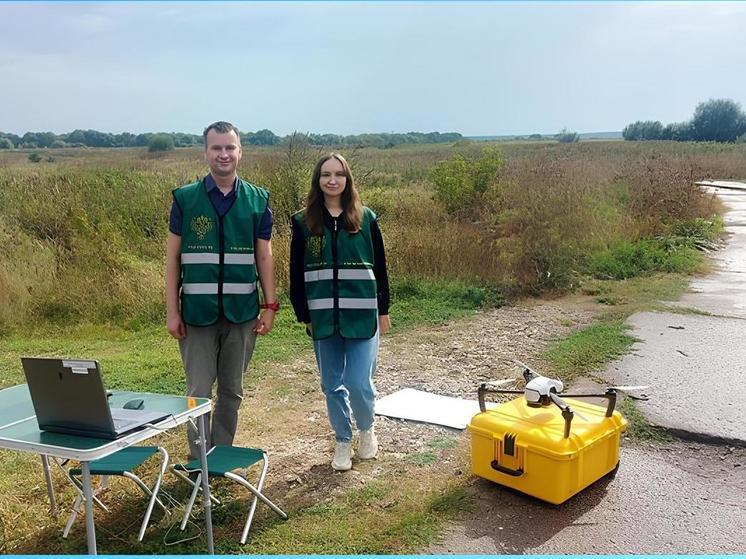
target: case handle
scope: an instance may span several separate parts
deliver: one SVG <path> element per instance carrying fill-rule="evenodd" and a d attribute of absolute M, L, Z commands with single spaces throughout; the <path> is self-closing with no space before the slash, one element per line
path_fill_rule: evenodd
<path fill-rule="evenodd" d="M 495 470 L 506 474 L 515 477 L 519 477 L 523 475 L 524 471 L 522 468 L 514 469 L 508 468 L 499 464 L 497 460 L 493 460 L 491 463 L 491 467 Z"/>

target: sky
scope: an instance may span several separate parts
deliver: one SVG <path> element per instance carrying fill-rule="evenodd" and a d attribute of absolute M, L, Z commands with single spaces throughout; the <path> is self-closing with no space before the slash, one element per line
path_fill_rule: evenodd
<path fill-rule="evenodd" d="M 116 133 L 171 131 L 198 133 L 211 121 L 228 120 L 247 132 L 267 128 L 280 135 L 298 132 L 349 134 L 384 132 L 458 132 L 467 136 L 554 133 L 564 128 L 580 132 L 618 131 L 635 120 L 659 120 L 665 124 L 690 119 L 698 103 L 713 98 L 730 98 L 746 106 L 746 2 L 703 3 L 693 2 L 302 2 L 0 2 L 0 131 L 22 134 L 27 131 L 69 132 L 77 128 Z"/>

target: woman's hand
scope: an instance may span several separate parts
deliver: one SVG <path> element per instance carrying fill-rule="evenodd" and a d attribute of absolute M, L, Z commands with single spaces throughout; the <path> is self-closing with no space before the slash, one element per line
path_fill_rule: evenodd
<path fill-rule="evenodd" d="M 381 335 L 384 335 L 390 330 L 391 324 L 389 315 L 379 315 L 378 320 L 379 318 L 379 331 Z"/>

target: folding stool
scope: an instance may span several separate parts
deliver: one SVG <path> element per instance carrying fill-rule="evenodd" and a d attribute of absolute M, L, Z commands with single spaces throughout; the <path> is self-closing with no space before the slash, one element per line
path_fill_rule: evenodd
<path fill-rule="evenodd" d="M 156 502 L 168 516 L 170 512 L 157 496 L 164 475 L 168 467 L 169 456 L 165 448 L 152 446 L 135 446 L 122 449 L 109 456 L 90 462 L 90 474 L 103 476 L 102 485 L 99 490 L 105 488 L 108 483 L 108 476 L 116 475 L 131 479 L 144 493 L 150 497 L 144 517 L 138 535 L 138 542 L 142 540 Z M 70 515 L 63 532 L 63 537 L 67 537 L 72 526 L 81 510 L 81 506 L 85 499 L 81 480 L 82 468 L 72 468 L 66 471 L 68 477 L 77 490 L 77 495 Z M 151 490 L 133 471 L 156 453 L 161 453 L 161 464 L 158 475 Z M 107 507 L 99 500 L 94 492 L 93 497 L 94 503 L 104 510 L 109 511 Z"/>
<path fill-rule="evenodd" d="M 245 544 L 255 511 L 258 499 L 262 501 L 284 520 L 288 520 L 287 514 L 271 501 L 261 492 L 263 487 L 268 466 L 268 456 L 266 452 L 260 449 L 218 445 L 212 448 L 207 454 L 207 461 L 208 477 L 222 477 L 233 480 L 247 489 L 254 495 L 240 540 L 240 544 Z M 172 468 L 175 474 L 193 486 L 192 492 L 180 528 L 184 530 L 198 494 L 201 489 L 201 463 L 199 459 L 191 461 L 185 465 L 175 464 Z M 260 461 L 264 461 L 256 487 L 247 480 L 250 467 Z M 246 470 L 243 476 L 233 473 L 238 469 Z M 194 475 L 194 480 L 189 477 L 190 473 Z"/>

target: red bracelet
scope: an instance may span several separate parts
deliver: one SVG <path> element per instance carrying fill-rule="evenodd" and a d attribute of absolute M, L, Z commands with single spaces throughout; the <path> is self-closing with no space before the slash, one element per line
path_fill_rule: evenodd
<path fill-rule="evenodd" d="M 263 303 L 258 306 L 262 309 L 274 310 L 272 311 L 276 312 L 280 310 L 280 303 L 278 302 L 274 302 L 272 303 Z"/>

